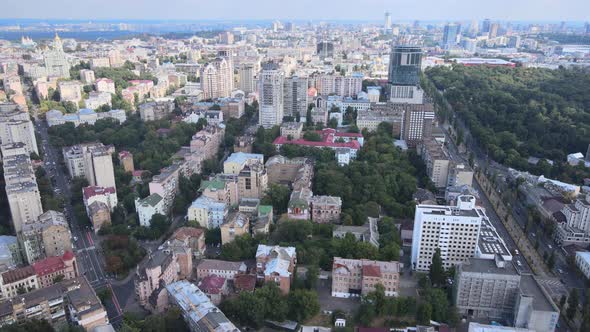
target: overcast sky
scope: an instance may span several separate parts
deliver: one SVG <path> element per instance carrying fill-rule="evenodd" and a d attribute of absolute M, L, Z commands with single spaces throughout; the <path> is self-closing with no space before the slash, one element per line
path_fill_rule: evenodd
<path fill-rule="evenodd" d="M 385 11 L 390 11 L 394 20 L 437 20 L 482 19 L 487 17 L 499 20 L 524 20 L 581 21 L 590 20 L 590 0 L 361 0 L 0 0 L 1 6 L 0 17 L 5 18 L 76 19 L 180 19 L 184 20 L 217 19 L 254 19 L 353 20 L 381 20 Z"/>

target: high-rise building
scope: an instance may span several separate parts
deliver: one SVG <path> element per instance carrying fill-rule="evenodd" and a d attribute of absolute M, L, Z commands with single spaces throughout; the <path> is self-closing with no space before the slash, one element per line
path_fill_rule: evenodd
<path fill-rule="evenodd" d="M 384 28 L 388 33 L 391 30 L 392 26 L 391 18 L 391 14 L 388 12 L 385 13 L 385 19 Z"/>
<path fill-rule="evenodd" d="M 264 64 L 259 79 L 259 124 L 265 128 L 269 128 L 282 123 L 284 107 L 283 88 L 284 90 L 284 74 L 276 63 L 270 62 Z"/>
<path fill-rule="evenodd" d="M 215 60 L 202 67 L 200 72 L 201 84 L 201 88 L 203 91 L 203 98 L 206 99 L 222 98 L 230 96 L 233 89 L 233 70 L 232 63 L 230 58 L 216 58 Z"/>
<path fill-rule="evenodd" d="M 482 23 L 482 27 L 481 32 L 484 33 L 489 33 L 490 31 L 491 22 L 490 19 L 485 19 Z"/>
<path fill-rule="evenodd" d="M 256 91 L 255 74 L 255 65 L 251 63 L 242 63 L 238 71 L 239 73 L 239 89 L 243 91 L 246 94 L 248 94 Z"/>
<path fill-rule="evenodd" d="M 28 112 L 23 107 L 13 103 L 0 103 L 0 141 L 1 145 L 19 143 L 23 143 L 27 153 L 38 153 L 37 143 L 34 131 L 34 127 L 30 119 Z"/>
<path fill-rule="evenodd" d="M 401 138 L 407 142 L 409 146 L 414 146 L 425 138 L 431 136 L 432 127 L 432 123 L 435 117 L 433 105 L 430 103 L 422 104 L 406 105 L 403 120 Z"/>
<path fill-rule="evenodd" d="M 46 70 L 48 76 L 63 78 L 69 78 L 70 74 L 69 69 L 70 69 L 70 65 L 63 50 L 63 46 L 60 38 L 56 33 L 52 48 L 43 54 Z"/>
<path fill-rule="evenodd" d="M 322 60 L 326 58 L 333 58 L 334 54 L 334 45 L 332 42 L 324 41 L 320 41 L 317 45 L 317 50 L 316 48 L 317 53 Z"/>
<path fill-rule="evenodd" d="M 519 35 L 513 35 L 509 37 L 509 38 L 507 46 L 513 48 L 520 48 L 521 39 Z"/>
<path fill-rule="evenodd" d="M 457 43 L 457 38 L 459 34 L 459 25 L 454 23 L 449 24 L 445 25 L 443 35 L 442 45 L 441 46 L 445 49 L 450 49 L 456 45 Z"/>
<path fill-rule="evenodd" d="M 292 76 L 294 77 L 285 78 L 284 83 L 284 107 L 283 116 L 296 116 L 297 114 L 304 116 L 306 113 L 308 105 L 308 79 L 305 77 Z"/>
<path fill-rule="evenodd" d="M 106 188 L 111 187 L 115 188 L 115 183 L 114 172 L 111 155 L 112 150 L 100 143 L 90 143 L 88 144 L 82 144 L 64 148 L 63 151 L 64 160 L 68 169 L 69 173 L 72 178 L 77 177 L 84 177 L 89 182 L 90 186 L 97 186 Z"/>
<path fill-rule="evenodd" d="M 499 24 L 497 23 L 492 23 L 490 26 L 489 34 L 488 36 L 490 39 L 495 38 L 499 35 L 498 34 Z"/>
<path fill-rule="evenodd" d="M 421 104 L 423 101 L 423 91 L 419 88 L 422 57 L 422 48 L 414 46 L 393 46 L 390 58 L 388 81 L 390 89 L 389 93 L 390 101 L 397 103 L 402 103 Z"/>

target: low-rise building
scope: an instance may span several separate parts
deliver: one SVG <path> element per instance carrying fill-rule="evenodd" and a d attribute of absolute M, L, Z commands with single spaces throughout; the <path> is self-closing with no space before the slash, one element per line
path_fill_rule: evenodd
<path fill-rule="evenodd" d="M 245 263 L 241 262 L 234 262 L 218 260 L 210 259 L 203 259 L 199 264 L 196 269 L 198 278 L 202 279 L 208 276 L 215 275 L 222 277 L 228 280 L 234 280 L 237 274 L 242 274 L 246 273 L 247 269 Z"/>
<path fill-rule="evenodd" d="M 135 203 L 136 211 L 139 217 L 140 225 L 148 227 L 151 225 L 151 221 L 152 217 L 156 214 L 166 215 L 166 212 L 163 198 L 159 194 L 155 193 L 143 199 L 136 199 Z"/>
<path fill-rule="evenodd" d="M 264 156 L 261 154 L 252 154 L 240 152 L 234 152 L 225 160 L 223 165 L 225 174 L 239 174 L 246 165 L 251 163 L 257 160 L 262 163 L 264 163 Z"/>
<path fill-rule="evenodd" d="M 375 290 L 375 285 L 380 284 L 384 287 L 386 296 L 398 296 L 400 285 L 400 271 L 403 266 L 401 263 L 394 261 L 387 262 L 383 261 L 375 261 L 363 259 L 358 260 L 354 259 L 346 259 L 338 257 L 334 257 L 332 272 L 332 296 L 346 298 L 363 296 Z"/>
<path fill-rule="evenodd" d="M 341 209 L 342 201 L 340 197 L 332 196 L 313 196 L 310 201 L 311 205 L 311 217 L 313 222 L 320 223 L 325 223 L 336 222 L 340 220 Z"/>
<path fill-rule="evenodd" d="M 268 178 L 266 170 L 263 163 L 257 160 L 251 162 L 243 167 L 243 168 L 238 175 L 238 196 L 241 198 L 262 198 L 266 193 L 268 186 Z"/>
<path fill-rule="evenodd" d="M 576 265 L 584 275 L 586 278 L 590 279 L 590 252 L 585 252 L 578 251 L 576 254 L 575 259 Z"/>
<path fill-rule="evenodd" d="M 256 261 L 257 277 L 265 282 L 275 282 L 284 294 L 289 293 L 293 275 L 297 261 L 296 254 L 296 249 L 293 247 L 269 246 L 260 244 L 257 249 L 256 256 Z"/>
<path fill-rule="evenodd" d="M 98 233 L 102 227 L 111 224 L 111 212 L 107 205 L 100 201 L 95 201 L 87 207 L 88 215 L 89 218 L 95 232 Z"/>
<path fill-rule="evenodd" d="M 17 237 L 5 235 L 0 235 L 0 271 L 5 271 L 13 268 L 22 263 L 22 259 L 19 246 Z"/>
<path fill-rule="evenodd" d="M 25 224 L 22 230 L 18 235 L 19 242 L 22 248 L 26 261 L 30 264 L 38 260 L 46 257 L 63 255 L 73 249 L 70 229 L 64 214 L 60 212 L 49 210 L 38 217 L 37 222 Z"/>
<path fill-rule="evenodd" d="M 228 221 L 221 225 L 221 237 L 222 245 L 233 241 L 237 237 L 241 236 L 245 234 L 249 234 L 249 227 L 250 225 L 249 218 L 246 214 L 239 212 L 231 214 Z"/>
<path fill-rule="evenodd" d="M 379 234 L 377 226 L 377 218 L 369 218 L 368 222 L 361 226 L 354 226 L 338 225 L 333 229 L 332 236 L 335 238 L 343 238 L 349 233 L 355 237 L 357 241 L 367 242 L 377 247 L 379 246 Z"/>
<path fill-rule="evenodd" d="M 142 265 L 137 267 L 134 281 L 135 289 L 135 294 L 137 295 L 140 305 L 147 307 L 150 296 L 159 288 L 161 283 L 167 285 L 178 280 L 178 274 L 179 268 L 173 253 L 159 250 L 149 256 L 148 260 Z"/>
<path fill-rule="evenodd" d="M 52 256 L 38 261 L 32 264 L 34 270 L 38 280 L 39 288 L 46 288 L 56 283 L 56 280 L 67 280 L 75 278 L 79 276 L 76 259 L 74 255 L 71 251 L 67 251 L 63 256 Z"/>
<path fill-rule="evenodd" d="M 280 129 L 280 135 L 286 137 L 290 140 L 296 139 L 300 139 L 302 137 L 303 123 L 301 122 L 285 122 L 281 124 Z"/>
<path fill-rule="evenodd" d="M 216 228 L 221 226 L 227 216 L 228 210 L 227 206 L 225 202 L 217 201 L 204 196 L 200 196 L 189 206 L 187 214 L 188 221 L 195 221 L 202 227 L 210 229 Z"/>
<path fill-rule="evenodd" d="M 133 154 L 128 151 L 120 151 L 118 155 L 119 161 L 125 172 L 132 172 L 135 170 L 134 167 Z"/>
<path fill-rule="evenodd" d="M 208 296 L 211 300 L 214 305 L 219 305 L 221 302 L 224 296 L 226 296 L 229 292 L 227 280 L 223 277 L 215 275 L 209 275 L 202 279 L 198 284 L 198 288 Z"/>
<path fill-rule="evenodd" d="M 204 254 L 206 249 L 205 238 L 205 233 L 203 229 L 196 228 L 192 227 L 180 227 L 172 235 L 169 240 L 171 239 L 179 241 L 186 247 L 191 248 L 192 252 L 195 257 L 202 257 Z"/>

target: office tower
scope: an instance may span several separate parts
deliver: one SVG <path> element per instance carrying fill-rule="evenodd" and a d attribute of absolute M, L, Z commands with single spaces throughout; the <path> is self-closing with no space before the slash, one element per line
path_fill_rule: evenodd
<path fill-rule="evenodd" d="M 283 116 L 292 116 L 294 117 L 298 114 L 302 116 L 306 115 L 308 103 L 308 96 L 307 92 L 308 88 L 308 79 L 305 77 L 292 76 L 294 77 L 285 78 L 284 83 L 284 107 Z"/>
<path fill-rule="evenodd" d="M 491 23 L 489 34 L 488 36 L 490 39 L 495 38 L 499 35 L 498 34 L 499 24 L 497 23 L 493 23 L 492 25 Z"/>
<path fill-rule="evenodd" d="M 507 46 L 513 48 L 519 48 L 520 46 L 521 40 L 520 36 L 516 35 L 514 35 L 509 37 L 508 44 Z"/>
<path fill-rule="evenodd" d="M 385 18 L 384 29 L 388 32 L 390 31 L 392 27 L 391 18 L 391 14 L 388 12 L 385 13 Z"/>
<path fill-rule="evenodd" d="M 251 63 L 243 63 L 238 70 L 239 74 L 239 89 L 243 91 L 246 95 L 250 93 L 255 92 L 256 88 L 255 77 L 255 65 Z"/>
<path fill-rule="evenodd" d="M 441 46 L 445 49 L 450 49 L 456 45 L 459 32 L 459 25 L 453 23 L 445 25 L 443 35 L 442 45 Z"/>
<path fill-rule="evenodd" d="M 408 104 L 405 109 L 402 126 L 402 131 L 401 135 L 402 139 L 406 141 L 409 146 L 414 146 L 425 138 L 430 136 L 432 131 L 432 123 L 434 120 L 435 115 L 433 106 L 430 102 L 425 104 Z"/>
<path fill-rule="evenodd" d="M 490 31 L 491 22 L 490 19 L 485 19 L 482 24 L 482 27 L 481 32 L 484 33 L 489 33 Z"/>
<path fill-rule="evenodd" d="M 390 58 L 388 83 L 390 87 L 390 101 L 397 103 L 406 103 L 419 104 L 423 102 L 423 91 L 419 88 L 422 56 L 422 51 L 420 47 L 412 46 L 393 46 Z"/>
<path fill-rule="evenodd" d="M 221 98 L 230 96 L 233 88 L 233 70 L 230 58 L 217 58 L 201 68 L 200 72 L 201 84 L 201 88 L 203 91 L 203 98 L 208 99 Z"/>
<path fill-rule="evenodd" d="M 482 221 L 485 215 L 482 209 L 475 206 L 475 196 L 458 196 L 457 206 L 419 205 L 416 208 L 413 231 L 411 265 L 413 270 L 422 271 L 428 271 L 430 267 L 435 250 L 439 248 L 444 268 L 448 268 L 464 262 L 471 257 L 475 257 Z"/>
<path fill-rule="evenodd" d="M 46 69 L 48 76 L 63 78 L 69 78 L 70 74 L 69 69 L 70 69 L 70 65 L 63 50 L 63 46 L 60 38 L 56 33 L 54 41 L 53 46 L 50 50 L 46 51 L 43 56 Z"/>
<path fill-rule="evenodd" d="M 317 45 L 316 51 L 319 56 L 322 60 L 326 58 L 333 58 L 334 54 L 334 45 L 332 42 L 324 41 L 320 41 Z"/>
<path fill-rule="evenodd" d="M 91 143 L 89 144 L 83 144 L 67 147 L 63 149 L 64 160 L 68 169 L 69 173 L 72 178 L 77 177 L 82 177 L 86 178 L 90 186 L 97 186 L 106 188 L 111 187 L 115 188 L 115 183 L 114 172 L 111 155 L 112 150 L 100 143 Z"/>
<path fill-rule="evenodd" d="M 20 105 L 13 103 L 0 103 L 0 142 L 2 145 L 6 144 L 23 143 L 27 153 L 38 153 L 37 144 L 33 124 L 30 119 L 28 112 Z"/>
<path fill-rule="evenodd" d="M 269 128 L 282 123 L 284 106 L 283 105 L 284 74 L 276 63 L 272 62 L 268 62 L 263 65 L 259 80 L 259 124 L 265 128 Z"/>
<path fill-rule="evenodd" d="M 474 36 L 475 36 L 478 34 L 479 30 L 479 28 L 477 20 L 472 20 L 468 31 L 469 35 Z"/>

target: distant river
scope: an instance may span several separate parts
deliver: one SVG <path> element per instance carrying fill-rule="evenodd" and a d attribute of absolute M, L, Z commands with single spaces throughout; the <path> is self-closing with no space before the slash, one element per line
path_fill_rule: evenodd
<path fill-rule="evenodd" d="M 70 32 L 59 32 L 59 36 L 62 38 L 73 38 L 79 40 L 94 40 L 101 38 L 110 40 L 139 34 L 140 33 L 129 31 L 75 31 Z M 24 36 L 30 37 L 35 41 L 54 38 L 56 32 L 34 31 L 29 32 L 13 31 L 0 31 L 0 39 L 15 41 L 20 40 Z"/>

